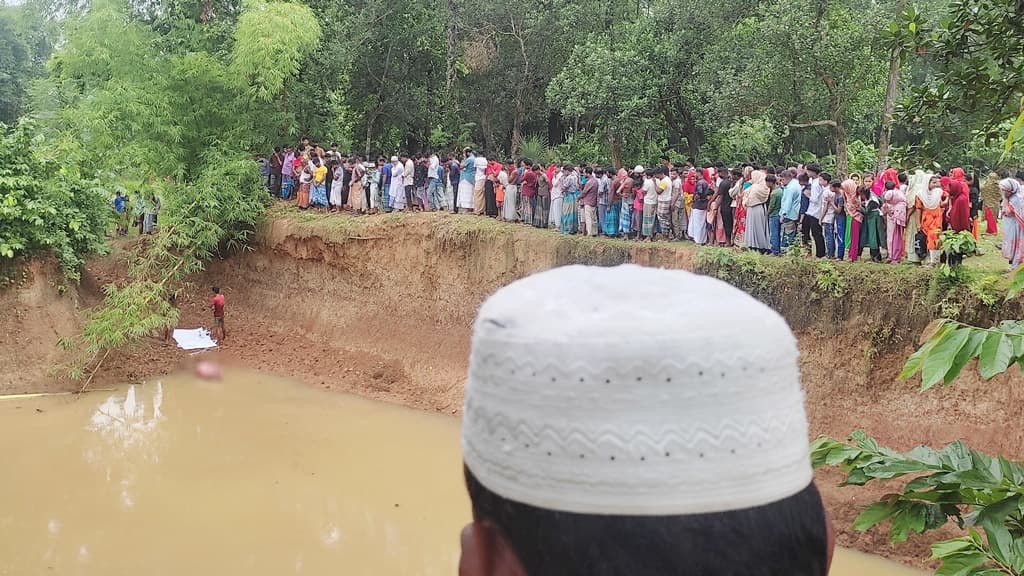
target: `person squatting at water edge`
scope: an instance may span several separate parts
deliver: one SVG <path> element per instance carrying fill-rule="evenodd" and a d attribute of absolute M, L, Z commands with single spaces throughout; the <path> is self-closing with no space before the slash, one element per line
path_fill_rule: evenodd
<path fill-rule="evenodd" d="M 412 155 L 403 153 L 366 162 L 361 155 L 339 153 L 335 144 L 328 151 L 306 138 L 295 147 L 276 147 L 269 162 L 268 187 L 286 201 L 294 199 L 299 208 L 371 214 L 381 211 L 443 211 L 480 215 L 570 234 L 624 238 L 639 241 L 690 241 L 702 245 L 735 246 L 777 256 L 800 244 L 810 257 L 857 261 L 867 250 L 873 262 L 939 264 L 942 231 L 996 234 L 997 224 L 992 209 L 983 206 L 977 177 L 957 167 L 935 174 L 920 170 L 905 174 L 890 168 L 878 174 L 831 175 L 817 165 L 764 166 L 748 163 L 730 169 L 723 163 L 671 163 L 666 155 L 654 169 L 639 165 L 630 171 L 594 165 L 553 162 L 545 166 L 526 158 L 500 162 L 468 147 L 443 159 L 434 152 Z M 1018 172 L 1002 179 L 999 213 L 1004 228 L 1003 255 L 1013 269 L 1024 259 L 1024 247 L 1017 245 L 1024 209 L 1020 188 L 1024 173 Z M 965 255 L 951 255 L 956 262 Z"/>
<path fill-rule="evenodd" d="M 812 476 L 807 422 L 799 376 L 796 340 L 784 320 L 768 307 L 727 283 L 686 272 L 625 265 L 612 268 L 565 266 L 524 278 L 499 290 L 482 304 L 474 324 L 462 429 L 465 477 L 474 519 L 463 531 L 459 576 L 826 576 L 835 546 L 832 528 Z M 644 286 L 651 305 L 639 310 L 632 306 L 638 286 Z M 698 335 L 687 327 L 700 325 L 719 328 Z M 522 307 L 523 302 L 542 302 L 541 307 Z"/>

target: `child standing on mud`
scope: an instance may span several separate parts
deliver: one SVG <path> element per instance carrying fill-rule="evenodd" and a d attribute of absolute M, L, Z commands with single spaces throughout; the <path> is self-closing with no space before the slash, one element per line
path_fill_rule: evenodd
<path fill-rule="evenodd" d="M 211 307 L 213 311 L 214 323 L 212 334 L 215 338 L 219 327 L 220 335 L 219 341 L 222 342 L 226 339 L 226 332 L 224 324 L 224 310 L 225 300 L 224 295 L 220 293 L 220 288 L 215 286 L 211 288 L 214 295 L 211 301 Z"/>

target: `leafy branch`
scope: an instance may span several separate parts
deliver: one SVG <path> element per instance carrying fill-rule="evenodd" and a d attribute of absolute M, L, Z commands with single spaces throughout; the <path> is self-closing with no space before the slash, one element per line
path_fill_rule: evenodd
<path fill-rule="evenodd" d="M 866 530 L 888 520 L 890 526 L 890 539 L 894 542 L 904 542 L 911 533 L 921 533 L 939 528 L 953 519 L 960 528 L 969 529 L 966 536 L 936 543 L 932 547 L 932 558 L 943 562 L 936 576 L 992 576 L 997 574 L 1020 576 L 1024 571 L 1024 466 L 1001 457 L 981 453 L 958 441 L 938 450 L 923 445 L 903 454 L 878 445 L 876 440 L 860 430 L 851 435 L 849 443 L 822 436 L 812 444 L 812 462 L 815 467 L 836 466 L 847 475 L 842 485 L 865 485 L 872 481 L 914 476 L 900 492 L 889 494 L 865 509 L 853 523 L 855 530 Z"/>

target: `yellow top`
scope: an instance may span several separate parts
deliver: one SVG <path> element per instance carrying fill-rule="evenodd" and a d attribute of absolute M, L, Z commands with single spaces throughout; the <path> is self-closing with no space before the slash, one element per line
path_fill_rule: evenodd
<path fill-rule="evenodd" d="M 314 169 L 313 174 L 314 182 L 319 185 L 324 183 L 326 179 L 327 169 L 324 165 L 320 165 Z"/>

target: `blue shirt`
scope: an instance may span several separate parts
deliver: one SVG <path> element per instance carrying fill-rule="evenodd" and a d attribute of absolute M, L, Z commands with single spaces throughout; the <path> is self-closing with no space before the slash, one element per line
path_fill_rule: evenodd
<path fill-rule="evenodd" d="M 797 179 L 793 178 L 784 188 L 780 211 L 781 216 L 785 219 L 795 221 L 799 219 L 802 195 L 800 191 L 800 186 Z"/>
<path fill-rule="evenodd" d="M 460 177 L 464 181 L 471 183 L 475 183 L 475 163 L 476 159 L 474 155 L 471 154 L 464 160 Z"/>
<path fill-rule="evenodd" d="M 381 185 L 383 190 L 388 190 L 390 185 L 392 164 L 388 163 L 385 163 L 381 170 Z"/>
<path fill-rule="evenodd" d="M 116 212 L 120 214 L 124 213 L 125 209 L 125 196 L 116 196 L 113 202 Z"/>

